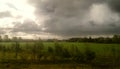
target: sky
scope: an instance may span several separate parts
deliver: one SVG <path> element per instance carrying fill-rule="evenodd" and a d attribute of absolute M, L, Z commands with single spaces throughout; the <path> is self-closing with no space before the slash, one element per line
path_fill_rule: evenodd
<path fill-rule="evenodd" d="M 72 37 L 91 36 L 108 36 L 116 34 L 120 34 L 120 0 L 0 0 L 0 35 L 8 35 L 14 37 L 12 36 L 17 36 L 25 38 L 35 38 L 39 37 L 44 39 L 55 38 L 67 38 Z"/>

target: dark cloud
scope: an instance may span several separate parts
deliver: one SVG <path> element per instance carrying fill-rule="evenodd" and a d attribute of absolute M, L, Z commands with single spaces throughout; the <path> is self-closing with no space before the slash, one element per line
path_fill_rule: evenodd
<path fill-rule="evenodd" d="M 92 35 L 107 34 L 111 34 L 120 33 L 120 31 L 118 29 L 120 28 L 120 24 L 119 13 L 113 12 L 116 11 L 120 12 L 119 11 L 119 0 L 29 0 L 30 2 L 36 9 L 35 13 L 40 19 L 41 15 L 43 15 L 47 17 L 48 19 L 43 22 L 45 28 L 44 32 L 49 32 L 49 33 L 58 35 L 63 36 L 71 36 L 88 35 Z M 93 10 L 93 13 L 91 13 L 91 10 Z M 96 8 L 100 8 L 100 10 L 98 9 Z M 114 11 L 112 11 L 113 9 Z M 92 18 L 91 16 L 92 14 Z"/>
<path fill-rule="evenodd" d="M 0 12 L 0 18 L 12 17 L 12 14 L 8 11 L 3 11 L 5 12 Z"/>
<path fill-rule="evenodd" d="M 15 22 L 14 25 L 14 27 L 12 31 L 10 32 L 16 33 L 20 32 L 24 33 L 33 34 L 40 33 L 41 32 L 41 28 L 38 26 L 40 25 L 38 25 L 33 21 L 29 20 L 25 20 L 23 23 L 19 22 Z"/>
<path fill-rule="evenodd" d="M 120 12 L 120 0 L 107 0 L 108 3 L 112 10 L 116 12 Z"/>
<path fill-rule="evenodd" d="M 100 3 L 104 1 L 105 0 L 90 0 L 92 1 L 86 0 L 61 0 L 63 1 L 59 0 L 34 0 L 36 1 L 32 0 L 28 0 L 38 9 L 36 9 L 36 13 L 37 15 L 40 14 L 41 11 L 42 13 L 47 15 L 51 14 L 55 14 L 58 15 L 58 13 L 60 17 L 61 16 L 63 15 L 67 17 L 74 16 L 77 14 L 78 14 L 87 10 L 88 10 L 88 9 L 92 4 L 96 3 Z"/>

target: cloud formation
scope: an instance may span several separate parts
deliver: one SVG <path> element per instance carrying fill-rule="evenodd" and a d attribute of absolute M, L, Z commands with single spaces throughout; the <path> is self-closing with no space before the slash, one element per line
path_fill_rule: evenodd
<path fill-rule="evenodd" d="M 12 17 L 12 14 L 8 11 L 2 11 L 4 12 L 0 12 L 0 18 Z"/>
<path fill-rule="evenodd" d="M 26 20 L 25 19 L 23 23 L 19 22 L 14 22 L 14 27 L 11 32 L 16 33 L 20 32 L 30 34 L 36 34 L 41 32 L 41 28 L 38 26 L 40 25 L 38 25 L 33 21 L 29 19 Z"/>
<path fill-rule="evenodd" d="M 120 1 L 118 0 L 29 0 L 31 5 L 33 5 L 36 9 L 35 13 L 38 18 L 44 15 L 45 16 L 48 18 L 45 22 L 44 20 L 43 26 L 47 29 L 44 30 L 44 32 L 49 32 L 49 33 L 58 35 L 63 36 L 71 36 L 88 35 L 97 35 L 116 34 L 120 34 L 119 27 L 120 29 L 120 16 L 119 18 L 120 12 Z"/>
<path fill-rule="evenodd" d="M 119 27 L 120 29 L 120 0 L 28 0 L 29 2 L 24 1 L 26 0 L 19 0 L 21 1 L 15 0 L 13 2 L 6 0 L 3 1 L 0 1 L 1 4 L 0 9 L 1 9 L 0 14 L 0 25 L 1 29 L 0 34 L 15 34 L 24 36 L 29 35 L 29 36 L 32 35 L 37 34 L 35 35 L 40 35 L 43 37 L 44 37 L 48 38 L 48 34 L 50 37 L 63 37 L 80 36 L 84 36 L 91 35 L 89 36 L 96 35 L 107 35 L 120 34 Z M 34 15 L 33 13 L 34 11 Z"/>

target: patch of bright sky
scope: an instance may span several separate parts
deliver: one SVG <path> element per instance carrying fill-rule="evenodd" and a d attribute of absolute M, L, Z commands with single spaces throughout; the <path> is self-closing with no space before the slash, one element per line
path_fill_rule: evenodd
<path fill-rule="evenodd" d="M 0 0 L 0 12 L 4 12 L 7 11 L 11 12 L 11 13 L 13 17 L 9 18 L 4 18 L 0 19 L 0 27 L 4 27 L 9 26 L 7 27 L 11 26 L 13 26 L 9 24 L 13 24 L 11 23 L 15 21 L 15 17 L 21 16 L 22 18 L 16 20 L 19 20 L 20 22 L 26 19 L 30 19 L 35 21 L 36 18 L 34 14 L 35 8 L 31 6 L 27 3 L 27 0 Z"/>
<path fill-rule="evenodd" d="M 101 24 L 105 22 L 109 23 L 111 22 L 111 18 L 113 21 L 114 22 L 119 21 L 119 17 L 117 13 L 114 13 L 110 10 L 112 9 L 109 9 L 108 5 L 104 4 L 96 4 L 98 5 L 94 4 L 93 5 L 90 12 L 90 19 L 91 19 L 97 23 Z M 110 21 L 110 22 L 109 22 L 109 21 Z"/>
<path fill-rule="evenodd" d="M 14 22 L 9 18 L 3 18 L 5 19 L 0 19 L 0 27 L 5 28 L 9 27 L 9 28 L 14 26 L 10 23 Z"/>

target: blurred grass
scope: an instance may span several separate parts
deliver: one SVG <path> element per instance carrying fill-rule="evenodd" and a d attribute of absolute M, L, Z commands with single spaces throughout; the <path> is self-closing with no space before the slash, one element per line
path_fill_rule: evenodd
<path fill-rule="evenodd" d="M 115 52 L 119 52 L 120 50 L 120 44 L 107 44 L 93 43 L 85 43 L 71 42 L 59 42 L 59 44 L 65 48 L 70 49 L 68 50 L 73 50 L 71 48 L 75 46 L 82 52 L 84 52 L 86 48 L 86 47 L 92 50 L 93 51 L 94 51 L 99 55 L 105 54 L 106 52 L 106 54 L 111 53 L 111 49 L 113 48 L 117 51 Z M 54 50 L 54 42 L 43 42 L 44 46 L 44 50 L 47 51 L 48 47 L 52 47 Z M 13 42 L 1 42 L 0 44 L 1 44 L 7 47 L 11 48 L 13 46 Z M 23 50 L 24 49 L 26 48 L 26 42 L 20 42 L 20 46 Z M 28 48 L 31 47 L 33 47 L 31 46 L 35 43 L 33 42 L 27 42 L 27 43 L 29 47 Z"/>
<path fill-rule="evenodd" d="M 116 53 L 119 54 L 120 50 L 120 44 L 108 44 L 92 43 L 87 43 L 71 42 L 58 42 L 59 44 L 65 48 L 69 49 L 72 53 L 73 51 L 73 47 L 77 47 L 81 52 L 83 52 L 87 49 L 85 48 L 88 48 L 96 53 L 96 55 L 101 56 L 105 56 L 113 54 L 112 49 L 113 48 L 114 48 Z M 43 65 L 31 64 L 25 65 L 27 64 L 0 64 L 0 69 L 75 69 L 73 64 L 71 65 L 72 64 L 65 65 L 63 64 L 59 65 L 61 64 L 57 65 L 53 64 L 54 65 Z M 21 52 L 17 55 L 22 56 L 28 59 L 28 60 L 31 59 L 31 52 L 26 52 L 26 48 L 32 47 L 34 43 L 35 42 L 20 42 L 20 46 L 24 51 L 25 49 L 25 52 Z M 15 58 L 15 52 L 13 51 L 9 51 L 11 52 L 5 52 L 3 55 L 3 52 L 0 52 L 0 61 L 3 61 L 9 59 L 7 60 L 11 59 L 14 60 Z M 44 50 L 47 54 L 48 52 L 48 47 L 52 47 L 54 50 L 55 45 L 54 42 L 43 42 L 44 46 Z M 15 42 L 0 42 L 0 44 L 1 44 L 7 48 L 11 48 L 13 47 L 13 43 Z M 91 66 L 85 66 L 84 69 L 92 69 Z M 76 69 L 81 69 L 81 66 L 79 65 L 75 66 L 78 68 Z M 18 59 L 21 59 L 21 57 L 18 57 Z"/>

